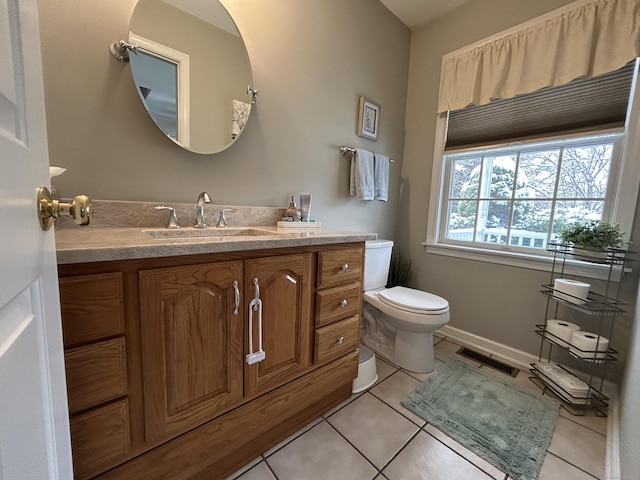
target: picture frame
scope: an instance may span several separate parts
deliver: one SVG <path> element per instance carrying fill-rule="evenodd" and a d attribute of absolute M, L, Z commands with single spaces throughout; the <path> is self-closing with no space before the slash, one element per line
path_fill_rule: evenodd
<path fill-rule="evenodd" d="M 358 136 L 372 140 L 377 141 L 379 132 L 380 114 L 380 105 L 363 96 L 360 96 L 359 101 L 357 132 Z"/>

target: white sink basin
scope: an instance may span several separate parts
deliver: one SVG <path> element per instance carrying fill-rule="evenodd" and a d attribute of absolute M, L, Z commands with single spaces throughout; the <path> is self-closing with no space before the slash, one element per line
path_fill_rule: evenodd
<path fill-rule="evenodd" d="M 281 236 L 282 234 L 271 230 L 252 227 L 238 227 L 222 228 L 210 227 L 202 229 L 191 228 L 171 229 L 147 230 L 143 230 L 143 232 L 155 239 L 163 240 L 164 239 L 196 239 L 209 238 L 232 237 L 254 237 Z"/>

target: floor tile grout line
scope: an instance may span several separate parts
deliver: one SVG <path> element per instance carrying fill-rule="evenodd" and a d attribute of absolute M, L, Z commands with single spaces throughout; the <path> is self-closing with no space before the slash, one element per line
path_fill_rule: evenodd
<path fill-rule="evenodd" d="M 599 435 L 604 437 L 606 440 L 606 433 L 604 434 L 588 426 L 574 420 L 573 418 L 564 416 L 559 414 L 558 417 L 570 421 L 575 424 L 587 429 Z M 571 415 L 572 415 L 571 412 L 567 412 Z"/>
<path fill-rule="evenodd" d="M 375 398 L 379 400 L 385 404 L 387 406 L 391 408 L 396 412 L 398 413 L 406 419 L 408 420 L 419 428 L 422 428 L 422 426 L 418 424 L 413 420 L 410 418 L 405 414 L 374 393 L 370 391 L 367 393 L 369 393 Z"/>
<path fill-rule="evenodd" d="M 329 421 L 325 420 L 327 424 L 351 446 L 355 450 L 370 464 L 371 464 L 376 471 L 376 476 L 383 471 L 377 467 L 370 459 L 347 438 Z"/>
<path fill-rule="evenodd" d="M 548 450 L 547 451 L 546 453 L 551 455 L 564 462 L 570 465 L 593 478 L 597 480 L 603 480 L 598 477 L 578 466 L 566 459 Z"/>
<path fill-rule="evenodd" d="M 432 426 L 437 429 L 436 426 L 427 422 L 420 430 L 435 440 L 472 465 L 476 468 L 484 473 L 490 477 L 495 479 L 495 477 L 481 467 L 477 465 L 460 453 L 455 450 L 439 439 L 424 429 L 429 425 L 433 425 Z M 508 478 L 508 473 L 504 472 L 490 462 L 461 444 L 460 445 L 464 448 L 470 452 L 473 453 L 486 462 L 492 466 L 500 471 L 504 475 L 503 479 Z M 455 441 L 452 437 L 448 437 L 451 438 Z M 443 431 L 442 433 L 446 435 Z"/>
<path fill-rule="evenodd" d="M 387 478 L 385 474 L 383 472 L 401 453 L 416 437 L 421 431 L 420 427 L 417 430 L 387 462 L 379 469 L 379 473 L 383 475 Z"/>
<path fill-rule="evenodd" d="M 275 454 L 302 436 L 316 427 L 324 421 L 326 420 L 323 416 L 317 418 L 321 419 L 316 424 L 301 432 L 303 427 L 293 434 L 291 434 L 296 436 L 290 439 L 284 444 L 272 452 L 268 456 L 265 452 L 261 454 L 262 458 L 266 461 L 267 459 Z M 298 432 L 300 432 L 298 435 L 294 434 Z M 314 419 L 311 423 L 318 419 Z M 266 450 L 268 451 L 272 449 Z"/>
<path fill-rule="evenodd" d="M 279 478 L 268 462 L 267 458 L 266 457 L 262 457 L 265 459 L 263 461 L 275 479 L 275 480 L 279 480 Z"/>
<path fill-rule="evenodd" d="M 368 389 L 364 391 L 359 393 L 355 398 L 350 398 L 344 401 L 343 404 L 336 411 L 337 406 L 332 409 L 331 409 L 324 414 L 319 417 L 326 421 L 329 417 L 330 417 L 339 412 L 359 398 L 364 394 L 368 392 Z"/>

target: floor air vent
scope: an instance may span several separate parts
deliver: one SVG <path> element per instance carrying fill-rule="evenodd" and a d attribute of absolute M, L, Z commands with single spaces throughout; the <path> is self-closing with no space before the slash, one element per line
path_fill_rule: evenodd
<path fill-rule="evenodd" d="M 461 347 L 456 353 L 479 362 L 491 368 L 495 369 L 512 377 L 516 377 L 520 369 L 515 368 L 497 360 L 491 358 L 485 355 L 472 350 L 465 347 Z"/>

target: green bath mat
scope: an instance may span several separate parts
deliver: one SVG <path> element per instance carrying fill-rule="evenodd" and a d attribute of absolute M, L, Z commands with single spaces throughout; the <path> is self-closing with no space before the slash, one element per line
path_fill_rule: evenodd
<path fill-rule="evenodd" d="M 440 367 L 424 382 L 401 402 L 404 406 L 475 453 L 517 480 L 533 480 L 537 478 L 553 435 L 559 410 L 559 403 L 551 398 L 535 394 L 509 381 L 458 360 L 453 360 Z"/>

